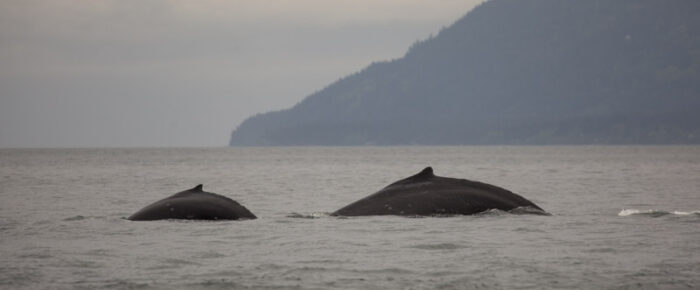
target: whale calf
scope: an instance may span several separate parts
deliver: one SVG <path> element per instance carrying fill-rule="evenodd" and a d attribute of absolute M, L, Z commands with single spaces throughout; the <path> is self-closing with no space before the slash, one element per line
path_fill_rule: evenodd
<path fill-rule="evenodd" d="M 348 205 L 332 213 L 333 216 L 401 215 L 412 216 L 453 215 L 471 215 L 494 209 L 508 211 L 518 208 L 527 208 L 529 213 L 548 215 L 546 212 L 532 202 L 508 190 L 489 184 L 469 180 L 434 176 L 432 167 L 427 167 L 419 173 L 410 177 L 395 182 L 375 193 Z"/>
<path fill-rule="evenodd" d="M 130 216 L 127 220 L 138 221 L 144 221 L 168 219 L 214 220 L 225 220 L 256 219 L 256 216 L 246 208 L 235 201 L 227 197 L 213 193 L 203 191 L 203 185 L 200 184 L 191 189 L 179 192 L 167 198 L 155 202 L 147 206 Z"/>

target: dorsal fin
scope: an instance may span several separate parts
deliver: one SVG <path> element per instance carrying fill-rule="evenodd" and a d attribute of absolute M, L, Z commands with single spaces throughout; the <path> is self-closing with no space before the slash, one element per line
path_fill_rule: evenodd
<path fill-rule="evenodd" d="M 193 188 L 189 190 L 191 191 L 202 192 L 203 190 L 203 184 L 200 184 L 196 186 Z"/>
<path fill-rule="evenodd" d="M 428 166 L 416 175 L 409 177 L 412 179 L 422 179 L 434 177 L 433 171 L 432 167 Z"/>

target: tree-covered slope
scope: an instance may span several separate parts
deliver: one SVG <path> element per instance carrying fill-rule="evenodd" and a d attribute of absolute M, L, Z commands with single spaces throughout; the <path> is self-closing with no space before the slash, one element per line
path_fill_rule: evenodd
<path fill-rule="evenodd" d="M 439 145 L 472 144 L 641 144 L 700 143 L 700 67 L 700 0 L 585 0 L 491 0 L 479 6 L 433 38 L 414 44 L 403 58 L 387 62 L 374 63 L 362 71 L 346 77 L 311 95 L 290 109 L 256 115 L 243 122 L 232 134 L 230 145 L 389 145 L 412 144 Z"/>

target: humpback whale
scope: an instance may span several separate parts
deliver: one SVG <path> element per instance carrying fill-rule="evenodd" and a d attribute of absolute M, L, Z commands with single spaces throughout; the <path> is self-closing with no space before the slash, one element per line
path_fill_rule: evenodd
<path fill-rule="evenodd" d="M 256 219 L 256 216 L 252 214 L 249 210 L 235 201 L 227 197 L 213 193 L 203 191 L 203 185 L 200 184 L 191 189 L 179 192 L 167 198 L 155 202 L 147 206 L 127 218 L 133 221 L 143 221 L 167 219 L 217 220 Z"/>
<path fill-rule="evenodd" d="M 414 216 L 449 215 L 471 215 L 494 209 L 509 211 L 520 207 L 531 209 L 532 213 L 548 215 L 546 212 L 532 202 L 508 190 L 492 185 L 471 180 L 434 176 L 432 167 L 427 167 L 419 173 L 391 184 L 375 193 L 348 205 L 332 213 L 333 216 L 399 215 Z"/>

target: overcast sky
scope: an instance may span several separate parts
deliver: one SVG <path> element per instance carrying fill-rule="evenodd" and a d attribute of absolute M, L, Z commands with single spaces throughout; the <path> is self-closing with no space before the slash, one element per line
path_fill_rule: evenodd
<path fill-rule="evenodd" d="M 482 0 L 297 0 L 275 1 L 259 0 L 201 1 L 91 1 L 2 0 L 0 4 L 0 147 L 133 147 L 226 146 L 232 130 L 253 114 L 291 107 L 305 97 L 344 76 L 358 71 L 372 62 L 402 57 L 411 44 L 453 23 Z"/>

